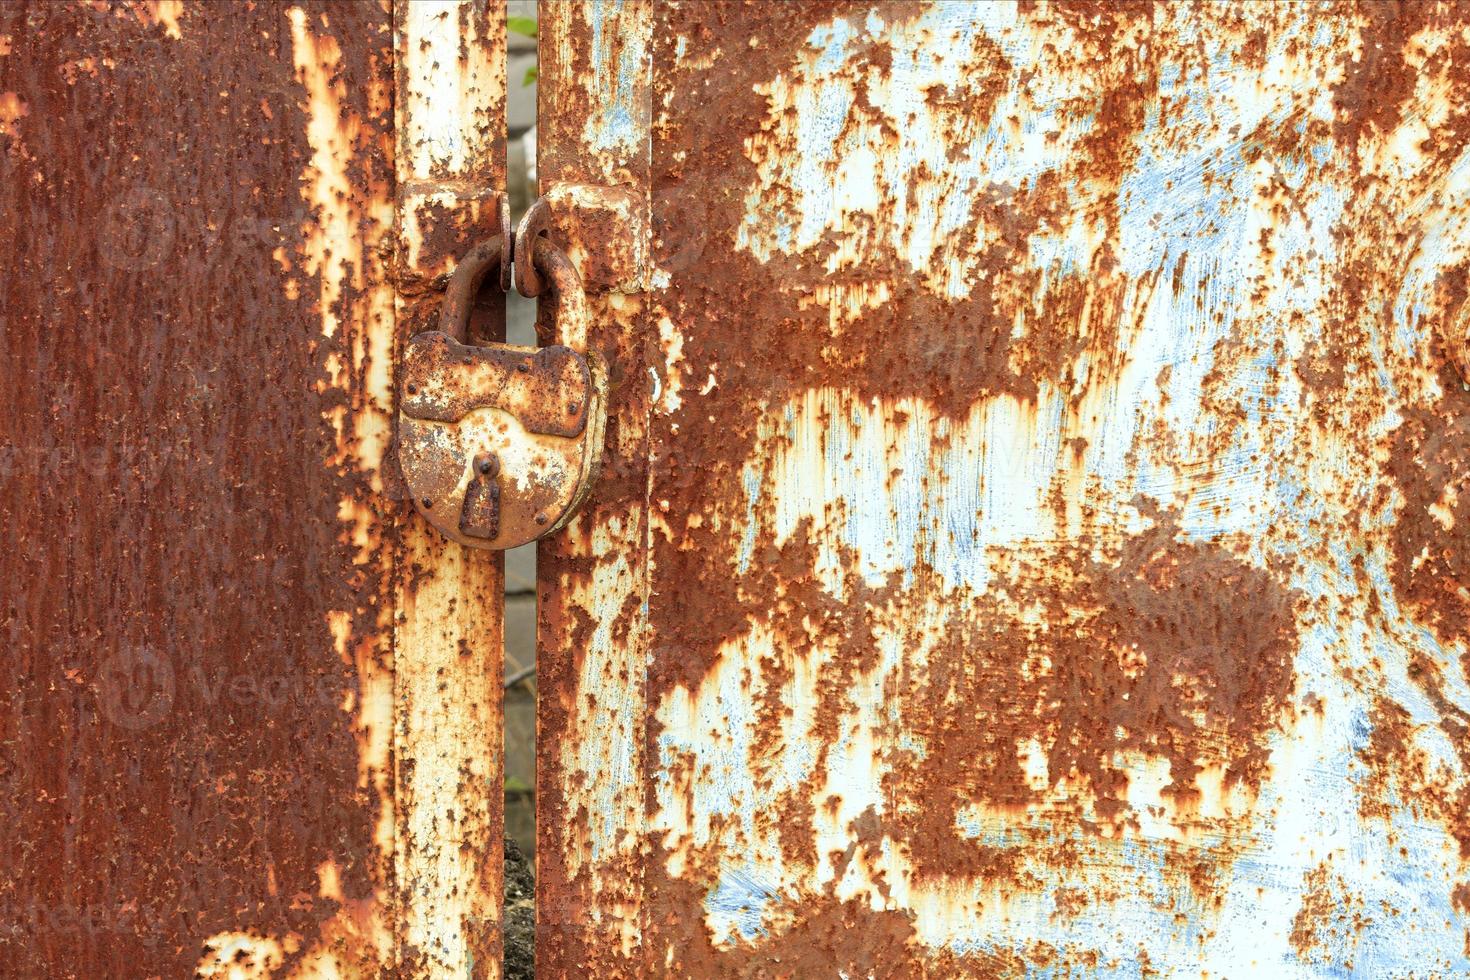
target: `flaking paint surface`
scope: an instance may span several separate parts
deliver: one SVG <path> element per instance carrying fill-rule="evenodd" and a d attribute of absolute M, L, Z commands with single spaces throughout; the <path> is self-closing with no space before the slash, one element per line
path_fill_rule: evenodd
<path fill-rule="evenodd" d="M 393 222 L 391 17 L 383 4 L 241 5 L 222 18 L 201 4 L 10 4 L 0 6 L 0 105 L 7 106 L 0 146 L 5 390 L 0 528 L 5 532 L 4 860 L 0 862 L 0 942 L 7 976 L 379 976 L 392 962 L 391 628 L 395 532 L 379 466 L 388 440 L 393 295 L 381 251 Z"/>
<path fill-rule="evenodd" d="M 590 327 L 585 342 L 608 364 L 610 379 L 606 444 L 600 477 L 582 510 L 564 530 L 538 545 L 537 971 L 542 976 L 616 976 L 637 955 L 643 896 L 640 853 L 646 789 L 643 739 L 646 644 L 641 624 L 646 598 L 647 425 L 650 387 L 642 336 L 643 296 L 593 292 L 589 297 Z M 539 24 L 538 176 L 544 193 L 555 184 L 631 186 L 645 202 L 650 146 L 649 58 L 654 6 L 649 1 L 542 3 Z M 603 241 L 561 241 L 569 255 L 602 255 Z"/>
<path fill-rule="evenodd" d="M 398 956 L 392 976 L 493 978 L 501 976 L 503 876 L 503 562 L 500 554 L 469 549 L 446 539 L 413 511 L 397 464 L 388 468 L 402 548 L 394 628 L 395 787 L 398 817 L 395 845 Z M 505 7 L 495 0 L 401 0 L 394 5 L 395 44 L 396 310 L 399 367 L 407 338 L 436 327 L 446 277 L 462 256 L 500 230 L 497 203 L 505 185 Z M 490 287 L 470 313 L 475 336 L 504 340 L 504 295 Z"/>
<path fill-rule="evenodd" d="M 591 927 L 556 975 L 596 962 L 604 975 L 931 976 L 1457 976 L 1470 969 L 1470 812 L 1465 389 L 1459 371 L 1470 242 L 1470 14 L 1458 5 L 866 4 L 660 3 L 653 8 L 651 189 L 658 285 L 636 321 L 623 321 L 656 374 L 648 430 L 646 594 L 597 585 L 595 560 L 564 618 L 574 657 L 619 634 L 648 651 L 629 673 L 557 674 L 550 689 L 563 703 L 642 705 L 640 847 L 589 811 L 573 826 L 579 855 L 544 886 L 591 919 L 599 893 L 637 880 L 636 918 L 620 950 L 597 944 Z M 544 779 L 590 800 L 604 776 L 564 764 Z M 590 157 L 617 140 L 579 137 Z"/>

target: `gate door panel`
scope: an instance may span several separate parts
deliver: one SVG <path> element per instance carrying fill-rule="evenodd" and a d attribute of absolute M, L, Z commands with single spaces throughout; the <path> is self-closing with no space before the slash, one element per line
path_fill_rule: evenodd
<path fill-rule="evenodd" d="M 425 284 L 467 246 L 475 180 L 491 201 L 503 178 L 504 12 L 495 3 L 385 4 L 42 3 L 0 2 L 0 376 L 7 399 L 0 415 L 0 624 L 5 640 L 0 747 L 0 974 L 33 978 L 496 976 L 500 967 L 499 566 L 442 545 L 414 516 L 389 465 L 395 343 L 428 320 Z"/>
<path fill-rule="evenodd" d="M 1470 652 L 1470 397 L 1465 387 L 1470 194 L 1470 15 L 1453 5 L 861 3 L 542 4 L 542 181 L 622 182 L 645 190 L 655 237 L 646 293 L 605 296 L 602 344 L 621 385 L 614 474 L 566 538 L 543 550 L 541 826 L 541 967 L 553 976 L 1458 976 L 1470 969 Z"/>

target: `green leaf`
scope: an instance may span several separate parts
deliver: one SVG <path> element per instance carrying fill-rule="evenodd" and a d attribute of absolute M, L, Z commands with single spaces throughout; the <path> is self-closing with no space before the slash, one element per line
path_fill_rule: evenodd
<path fill-rule="evenodd" d="M 510 16 L 507 19 L 507 28 L 513 33 L 532 38 L 537 38 L 537 21 L 534 17 Z"/>
<path fill-rule="evenodd" d="M 527 70 L 523 79 L 523 87 L 528 87 L 537 81 L 538 75 L 538 67 L 532 64 Z"/>

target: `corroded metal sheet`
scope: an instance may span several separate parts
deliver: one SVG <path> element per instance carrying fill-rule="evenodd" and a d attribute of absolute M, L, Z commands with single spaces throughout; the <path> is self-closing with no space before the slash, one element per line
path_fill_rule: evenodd
<path fill-rule="evenodd" d="M 606 976 L 1461 976 L 1470 970 L 1470 534 L 1470 396 L 1463 383 L 1470 233 L 1470 9 L 1450 4 L 862 4 L 658 3 L 652 25 L 654 293 L 621 327 L 657 375 L 647 421 L 647 484 L 619 491 L 648 520 L 641 586 L 615 575 L 610 557 L 561 568 L 571 663 L 541 688 L 581 741 L 551 745 L 560 765 L 542 780 L 586 809 L 540 844 L 565 848 L 541 895 L 562 900 L 563 976 L 592 963 Z M 575 80 L 621 62 L 596 54 L 594 18 L 559 65 Z M 563 123 L 543 126 L 543 153 L 554 131 L 594 156 L 618 140 Z M 635 736 L 589 720 L 610 704 L 645 712 Z M 617 947 L 597 924 L 623 914 Z"/>
<path fill-rule="evenodd" d="M 501 968 L 503 883 L 503 623 L 503 562 L 499 553 L 478 551 L 447 540 L 412 510 L 401 472 L 390 466 L 402 549 L 394 637 L 395 773 L 398 813 L 396 850 L 399 958 L 393 977 L 499 977 Z M 396 335 L 399 358 L 409 337 L 435 326 L 444 295 L 441 287 L 461 256 L 499 229 L 498 201 L 505 185 L 505 8 L 498 0 L 398 0 L 394 7 L 396 51 Z M 478 337 L 504 339 L 504 296 L 492 288 L 469 324 Z"/>
<path fill-rule="evenodd" d="M 646 790 L 643 748 L 645 650 L 641 626 L 646 597 L 646 429 L 651 388 L 645 365 L 642 295 L 591 292 L 587 348 L 609 366 L 610 385 L 602 472 L 581 511 L 562 532 L 538 545 L 537 868 L 537 976 L 617 976 L 636 956 L 641 903 L 641 828 Z M 623 208 L 646 207 L 651 113 L 649 64 L 653 6 L 644 0 L 625 3 L 541 3 L 539 10 L 538 176 L 543 194 L 558 185 L 624 186 L 637 192 Z M 557 227 L 557 243 L 575 258 L 607 255 L 603 242 L 566 237 L 572 226 Z M 598 221 L 581 228 L 596 235 Z"/>
<path fill-rule="evenodd" d="M 404 174 L 433 179 L 477 153 L 490 160 L 486 185 L 504 180 L 503 150 L 455 138 L 447 129 L 503 131 L 503 28 L 498 6 L 466 4 L 416 28 L 413 53 L 447 51 L 468 63 L 454 113 L 436 103 L 433 127 L 412 130 L 414 154 L 394 134 L 427 115 L 410 67 L 395 80 L 394 12 L 378 1 L 328 4 L 17 3 L 0 4 L 0 350 L 8 407 L 0 416 L 0 529 L 5 537 L 3 779 L 0 784 L 7 843 L 0 864 L 0 974 L 24 977 L 362 977 L 497 973 L 499 885 L 499 566 L 465 566 L 417 526 L 390 460 L 394 347 L 433 303 L 429 287 L 475 215 Z"/>
<path fill-rule="evenodd" d="M 0 10 L 0 355 L 7 403 L 0 420 L 4 672 L 0 972 L 16 977 L 377 976 L 392 960 L 391 644 L 396 512 L 378 473 L 389 425 L 393 295 L 383 253 L 393 221 L 391 16 L 383 4 L 213 6 L 202 3 L 5 3 Z"/>

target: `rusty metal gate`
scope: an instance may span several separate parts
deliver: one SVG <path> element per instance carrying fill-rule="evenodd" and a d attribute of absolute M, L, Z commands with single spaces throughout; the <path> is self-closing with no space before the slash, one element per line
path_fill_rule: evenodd
<path fill-rule="evenodd" d="M 621 187 L 652 246 L 637 276 L 597 289 L 606 224 L 555 226 L 591 286 L 591 346 L 611 368 L 604 471 L 581 515 L 540 545 L 537 973 L 549 977 L 1456 977 L 1470 974 L 1470 10 L 1457 4 L 675 2 L 542 2 L 538 168 L 543 194 L 571 184 Z M 0 494 L 6 641 L 0 954 L 18 976 L 497 976 L 500 891 L 500 561 L 440 540 L 411 510 L 391 461 L 394 359 L 403 339 L 431 321 L 453 260 L 493 228 L 504 166 L 504 11 L 485 2 L 310 5 L 0 4 L 0 200 L 4 213 Z"/>

